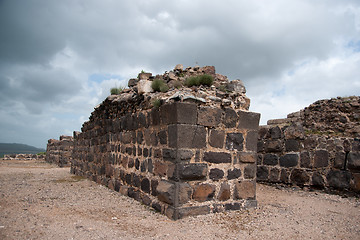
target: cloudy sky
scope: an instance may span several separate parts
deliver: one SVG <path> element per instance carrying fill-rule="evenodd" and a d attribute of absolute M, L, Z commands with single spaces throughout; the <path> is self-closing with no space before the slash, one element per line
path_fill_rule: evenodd
<path fill-rule="evenodd" d="M 186 66 L 216 65 L 216 71 L 233 79 L 242 79 L 247 88 L 247 94 L 251 100 L 251 110 L 262 114 L 261 123 L 265 124 L 268 119 L 285 117 L 288 113 L 300 110 L 316 100 L 340 96 L 360 95 L 360 0 L 338 0 L 258 0 L 254 1 L 240 0 L 215 1 L 209 0 L 179 0 L 175 1 L 161 0 L 69 0 L 55 1 L 47 0 L 0 0 L 0 142 L 13 143 L 22 143 L 45 148 L 48 138 L 57 138 L 61 135 L 72 135 L 73 130 L 80 130 L 82 123 L 87 120 L 94 107 L 107 97 L 110 87 L 126 85 L 129 78 L 135 77 L 142 69 L 158 75 L 180 63 Z"/>

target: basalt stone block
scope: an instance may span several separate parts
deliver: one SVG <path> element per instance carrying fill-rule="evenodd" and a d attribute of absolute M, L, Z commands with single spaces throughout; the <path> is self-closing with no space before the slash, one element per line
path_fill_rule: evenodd
<path fill-rule="evenodd" d="M 258 131 L 249 131 L 246 136 L 246 150 L 248 151 L 252 151 L 257 152 L 258 146 Z"/>
<path fill-rule="evenodd" d="M 163 180 L 161 181 L 160 181 L 156 189 L 158 199 L 163 202 L 167 203 L 171 205 L 174 205 L 175 201 L 175 193 L 176 189 L 175 184 L 164 180 Z"/>
<path fill-rule="evenodd" d="M 350 185 L 351 173 L 348 171 L 334 170 L 330 170 L 326 176 L 328 184 L 331 187 L 342 190 L 343 189 L 348 189 Z"/>
<path fill-rule="evenodd" d="M 225 108 L 224 113 L 225 111 L 225 114 L 223 122 L 226 128 L 233 128 L 237 126 L 238 115 L 237 114 L 233 109 L 229 108 Z"/>
<path fill-rule="evenodd" d="M 271 139 L 280 139 L 282 135 L 282 132 L 279 126 L 275 126 L 277 127 L 273 127 L 269 129 L 269 131 Z"/>
<path fill-rule="evenodd" d="M 241 207 L 239 203 L 229 203 L 225 204 L 225 210 L 228 211 L 233 210 L 237 211 L 235 210 L 240 210 Z"/>
<path fill-rule="evenodd" d="M 225 136 L 225 132 L 221 130 L 217 130 L 213 129 L 211 130 L 210 131 L 209 142 L 210 146 L 217 148 L 223 148 L 224 144 Z"/>
<path fill-rule="evenodd" d="M 324 188 L 325 184 L 325 182 L 323 176 L 317 172 L 314 172 L 312 176 L 312 184 L 310 184 L 314 187 L 319 188 Z"/>
<path fill-rule="evenodd" d="M 207 164 L 199 163 L 192 163 L 188 164 L 180 164 L 179 167 L 179 175 L 180 179 L 185 180 L 200 180 L 206 178 L 207 174 L 208 166 Z"/>
<path fill-rule="evenodd" d="M 146 171 L 148 166 L 146 165 L 148 165 L 147 162 L 148 164 L 147 160 L 143 160 L 141 163 L 140 168 L 141 172 L 145 172 Z"/>
<path fill-rule="evenodd" d="M 140 162 L 138 158 L 136 158 L 135 161 L 135 167 L 138 171 L 140 167 Z"/>
<path fill-rule="evenodd" d="M 151 195 L 156 196 L 157 196 L 157 189 L 156 191 L 159 182 L 157 181 L 159 180 L 156 180 L 152 179 L 151 182 Z"/>
<path fill-rule="evenodd" d="M 123 132 L 121 135 L 121 139 L 123 144 L 128 144 L 132 142 L 132 133 L 130 132 Z"/>
<path fill-rule="evenodd" d="M 277 168 L 271 168 L 270 171 L 269 177 L 269 181 L 274 183 L 279 182 L 280 170 Z"/>
<path fill-rule="evenodd" d="M 244 168 L 244 178 L 247 179 L 251 179 L 255 178 L 256 172 L 256 165 L 254 164 L 248 164 L 250 165 L 246 165 Z"/>
<path fill-rule="evenodd" d="M 215 193 L 215 189 L 216 189 L 214 185 L 206 184 L 201 184 L 196 187 L 193 194 L 193 198 L 195 201 L 202 202 L 207 201 L 213 199 Z"/>
<path fill-rule="evenodd" d="M 316 150 L 314 154 L 314 167 L 319 168 L 323 167 L 327 167 L 329 163 L 329 155 L 328 151 L 324 150 Z"/>
<path fill-rule="evenodd" d="M 240 177 L 241 177 L 241 169 L 233 168 L 235 169 L 228 169 L 227 174 L 227 179 L 229 180 L 236 179 Z"/>
<path fill-rule="evenodd" d="M 350 152 L 348 155 L 348 168 L 351 170 L 360 170 L 360 152 Z"/>
<path fill-rule="evenodd" d="M 133 158 L 129 158 L 128 163 L 128 168 L 133 168 L 134 166 L 134 159 Z"/>
<path fill-rule="evenodd" d="M 168 134 L 169 147 L 176 148 L 205 148 L 206 146 L 206 131 L 204 127 L 203 126 L 191 125 L 169 125 L 168 128 L 169 136 Z"/>
<path fill-rule="evenodd" d="M 281 152 L 283 149 L 283 144 L 281 140 L 269 140 L 265 142 L 265 152 Z"/>
<path fill-rule="evenodd" d="M 140 176 L 134 173 L 132 173 L 132 185 L 139 188 L 141 187 L 141 183 Z"/>
<path fill-rule="evenodd" d="M 138 131 L 137 133 L 137 137 L 136 140 L 137 138 L 137 143 L 140 144 L 142 144 L 144 140 L 143 133 L 142 131 Z"/>
<path fill-rule="evenodd" d="M 223 178 L 224 177 L 224 173 L 223 170 L 215 168 L 213 169 L 211 169 L 209 173 L 209 178 L 213 180 L 213 181 L 217 181 Z"/>
<path fill-rule="evenodd" d="M 231 163 L 231 154 L 223 152 L 205 152 L 203 158 L 203 160 L 207 162 L 216 164 L 225 163 Z"/>
<path fill-rule="evenodd" d="M 245 163 L 255 163 L 257 155 L 256 153 L 252 152 L 240 152 L 239 154 L 238 152 L 238 157 L 240 162 Z"/>
<path fill-rule="evenodd" d="M 198 206 L 190 207 L 180 208 L 178 214 L 178 219 L 180 219 L 189 216 L 203 215 L 211 213 L 210 212 L 210 207 L 205 205 L 206 206 Z"/>
<path fill-rule="evenodd" d="M 191 200 L 192 193 L 193 189 L 192 188 L 188 183 L 176 183 L 179 184 L 179 196 L 178 203 L 180 204 L 184 204 Z"/>
<path fill-rule="evenodd" d="M 242 151 L 243 149 L 243 140 L 244 142 L 243 134 L 241 133 L 228 133 L 226 137 L 226 149 L 231 150 L 235 150 Z"/>
<path fill-rule="evenodd" d="M 139 125 L 140 128 L 144 128 L 142 127 L 147 128 L 148 126 L 148 124 L 146 120 L 146 116 L 142 113 L 139 113 L 138 117 Z"/>
<path fill-rule="evenodd" d="M 300 155 L 300 166 L 306 168 L 310 168 L 311 166 L 310 157 L 310 153 L 308 152 L 301 152 Z"/>
<path fill-rule="evenodd" d="M 160 112 L 158 108 L 152 108 L 149 114 L 150 114 L 151 124 L 151 125 L 156 126 L 160 124 Z"/>
<path fill-rule="evenodd" d="M 204 126 L 211 127 L 215 127 L 219 125 L 221 121 L 223 112 L 222 110 L 218 108 L 208 107 L 199 107 L 198 111 L 198 115 L 197 124 Z"/>
<path fill-rule="evenodd" d="M 162 211 L 162 208 L 160 204 L 156 202 L 153 202 L 151 206 L 152 206 L 152 207 L 155 211 L 160 212 Z"/>
<path fill-rule="evenodd" d="M 263 158 L 263 163 L 264 165 L 268 165 L 273 166 L 278 165 L 279 161 L 279 159 L 277 155 L 268 153 L 269 154 L 265 154 Z"/>
<path fill-rule="evenodd" d="M 160 109 L 161 113 L 162 123 L 166 125 L 167 124 L 174 124 L 178 123 L 183 124 L 196 124 L 197 120 L 197 105 L 192 103 L 188 103 L 178 102 L 179 103 L 167 104 L 163 105 Z"/>
<path fill-rule="evenodd" d="M 264 181 L 268 179 L 269 173 L 269 169 L 265 166 L 258 166 L 257 169 L 257 174 L 256 172 L 257 180 Z"/>
<path fill-rule="evenodd" d="M 355 192 L 359 192 L 360 194 L 360 173 L 352 173 L 353 179 L 352 183 L 351 184 L 351 189 L 355 191 Z"/>
<path fill-rule="evenodd" d="M 256 191 L 256 185 L 255 181 L 240 181 L 235 183 L 234 194 L 234 198 L 237 199 L 255 199 Z"/>
<path fill-rule="evenodd" d="M 280 181 L 284 183 L 289 183 L 289 178 L 290 174 L 289 174 L 288 170 L 285 169 L 281 169 L 280 176 Z"/>
<path fill-rule="evenodd" d="M 305 170 L 301 169 L 293 169 L 293 170 L 290 177 L 291 181 L 296 184 L 301 186 L 309 183 L 310 178 L 308 174 Z"/>
<path fill-rule="evenodd" d="M 230 199 L 231 193 L 230 185 L 228 183 L 224 182 L 225 183 L 222 183 L 218 194 L 217 199 L 221 201 L 225 201 Z"/>
<path fill-rule="evenodd" d="M 293 139 L 289 139 L 285 141 L 285 151 L 290 152 L 295 152 L 299 151 L 300 147 L 300 144 L 298 140 Z"/>
<path fill-rule="evenodd" d="M 132 175 L 130 174 L 126 174 L 125 177 L 125 182 L 128 184 L 126 185 L 131 185 L 132 183 Z"/>
<path fill-rule="evenodd" d="M 154 174 L 159 176 L 161 177 L 165 177 L 167 174 L 168 168 L 168 164 L 164 162 L 159 161 L 155 161 L 154 163 L 154 167 L 153 172 Z"/>
<path fill-rule="evenodd" d="M 153 171 L 153 166 L 152 159 L 148 158 L 150 159 L 147 159 L 148 166 L 147 166 L 149 174 L 150 173 L 154 172 Z"/>
<path fill-rule="evenodd" d="M 141 190 L 147 193 L 150 193 L 150 182 L 148 178 L 143 178 L 141 181 Z"/>
<path fill-rule="evenodd" d="M 261 114 L 257 113 L 242 111 L 238 111 L 237 113 L 239 117 L 239 121 L 238 128 L 242 129 L 257 130 L 259 126 L 260 115 Z"/>
<path fill-rule="evenodd" d="M 167 132 L 164 130 L 163 130 L 159 132 L 158 136 L 160 144 L 165 145 L 167 144 Z"/>
<path fill-rule="evenodd" d="M 343 169 L 345 167 L 345 163 L 346 153 L 344 152 L 337 152 L 336 151 L 334 161 L 333 163 L 333 167 L 339 169 Z"/>
<path fill-rule="evenodd" d="M 299 158 L 298 154 L 285 154 L 285 155 L 280 157 L 280 166 L 283 167 L 293 167 L 297 166 Z"/>

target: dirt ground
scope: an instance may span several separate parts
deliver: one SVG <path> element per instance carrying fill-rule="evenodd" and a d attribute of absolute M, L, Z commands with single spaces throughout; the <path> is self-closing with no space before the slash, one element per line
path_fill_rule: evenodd
<path fill-rule="evenodd" d="M 203 216 L 190 217 L 176 221 L 171 220 L 134 200 L 88 180 L 69 174 L 69 168 L 61 168 L 39 161 L 8 161 L 0 160 L 0 239 L 156 239 L 360 239 L 360 200 L 356 198 L 348 198 L 317 192 L 310 192 L 297 189 L 281 188 L 258 184 L 257 189 L 258 208 L 254 209 L 224 213 L 211 214 Z"/>

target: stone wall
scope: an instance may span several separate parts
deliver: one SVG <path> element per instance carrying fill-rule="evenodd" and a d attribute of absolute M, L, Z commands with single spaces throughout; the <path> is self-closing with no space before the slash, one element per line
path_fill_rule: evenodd
<path fill-rule="evenodd" d="M 74 147 L 71 172 L 88 178 L 135 199 L 149 206 L 173 219 L 178 219 L 191 215 L 197 215 L 256 206 L 255 190 L 256 186 L 256 149 L 260 114 L 224 107 L 215 107 L 189 101 L 165 103 L 160 107 L 125 113 L 124 104 L 109 96 L 92 114 L 90 120 L 83 125 L 82 132 L 74 132 Z"/>
<path fill-rule="evenodd" d="M 38 154 L 40 155 L 34 154 L 5 154 L 3 158 L 3 160 L 44 160 L 45 156 L 44 154 Z"/>
<path fill-rule="evenodd" d="M 60 136 L 59 140 L 53 139 L 49 139 L 48 141 L 45 161 L 50 163 L 54 163 L 58 165 L 60 167 L 69 167 L 71 163 L 73 147 L 73 137 L 71 136 L 66 136 L 62 135 L 64 136 Z"/>
<path fill-rule="evenodd" d="M 360 110 L 359 97 L 350 97 L 318 101 L 297 113 L 288 114 L 288 118 L 272 120 L 268 121 L 268 125 L 259 127 L 258 146 L 257 173 L 257 181 L 263 182 L 293 184 L 328 190 L 358 193 L 360 192 L 360 143 L 359 132 L 360 120 L 359 122 Z"/>

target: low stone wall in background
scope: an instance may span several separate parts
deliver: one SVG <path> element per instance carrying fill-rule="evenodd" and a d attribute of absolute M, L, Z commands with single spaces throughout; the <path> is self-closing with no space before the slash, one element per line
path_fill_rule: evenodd
<path fill-rule="evenodd" d="M 352 137 L 340 137 L 328 135 L 306 134 L 302 125 L 296 121 L 290 124 L 280 125 L 261 126 L 259 130 L 257 167 L 257 181 L 261 182 L 293 184 L 301 186 L 307 186 L 327 190 L 336 190 L 344 192 L 360 193 L 360 139 Z"/>
<path fill-rule="evenodd" d="M 116 109 L 116 102 L 107 99 L 93 112 L 89 122 L 84 123 L 82 132 L 74 132 L 74 147 L 71 172 L 88 178 L 135 199 L 149 206 L 173 219 L 178 219 L 191 215 L 206 214 L 212 212 L 219 212 L 256 206 L 256 149 L 260 114 L 228 108 L 217 108 L 204 106 L 200 104 L 184 102 L 178 102 L 166 104 L 160 107 L 121 115 L 115 114 L 109 115 L 109 109 Z"/>
<path fill-rule="evenodd" d="M 40 155 L 34 154 L 5 154 L 3 158 L 3 160 L 39 160 L 37 159 L 43 160 L 45 159 L 45 155 L 43 154 L 38 154 Z"/>
<path fill-rule="evenodd" d="M 69 167 L 71 163 L 73 147 L 73 137 L 71 136 L 60 136 L 59 140 L 53 139 L 49 139 L 48 141 L 45 161 L 50 163 L 54 163 L 60 167 Z"/>

